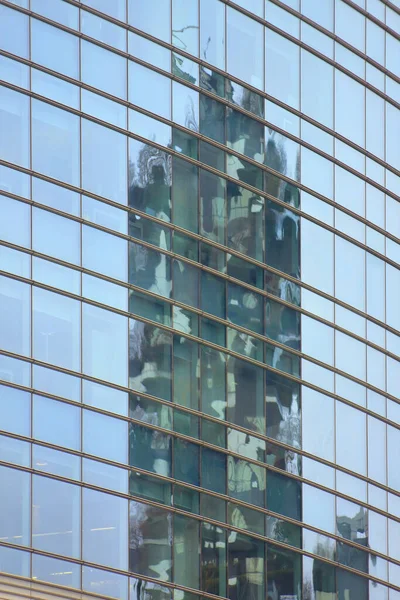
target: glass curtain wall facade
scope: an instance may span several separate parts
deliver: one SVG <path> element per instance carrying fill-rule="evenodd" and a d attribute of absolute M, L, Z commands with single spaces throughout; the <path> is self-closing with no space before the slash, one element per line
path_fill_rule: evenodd
<path fill-rule="evenodd" d="M 400 49 L 400 1 L 353 0 L 0 0 L 0 572 L 127 600 L 399 600 L 400 596 Z"/>

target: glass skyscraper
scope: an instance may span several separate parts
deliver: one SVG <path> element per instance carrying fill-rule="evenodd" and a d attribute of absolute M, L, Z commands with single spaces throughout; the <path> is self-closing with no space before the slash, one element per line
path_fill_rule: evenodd
<path fill-rule="evenodd" d="M 44 585 L 47 598 L 107 597 L 133 600 L 400 600 L 400 0 L 45 0 L 0 0 L 0 596 Z"/>

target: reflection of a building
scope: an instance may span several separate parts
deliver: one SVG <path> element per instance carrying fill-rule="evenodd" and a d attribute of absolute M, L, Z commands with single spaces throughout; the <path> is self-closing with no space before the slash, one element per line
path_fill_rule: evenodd
<path fill-rule="evenodd" d="M 186 224 L 192 222 L 192 230 L 197 232 L 197 214 L 191 217 L 190 202 L 196 207 L 199 198 L 199 234 L 261 262 L 267 257 L 270 265 L 298 277 L 299 222 L 294 214 L 242 186 L 240 182 L 262 189 L 291 205 L 298 205 L 297 192 L 276 177 L 268 177 L 264 183 L 261 170 L 234 155 L 226 155 L 226 170 L 238 182 L 228 181 L 200 169 L 197 188 L 194 168 L 149 146 L 142 146 L 137 154 L 137 162 L 131 166 L 130 205 L 146 214 L 179 224 L 181 209 L 186 211 Z M 260 370 L 250 363 L 203 346 L 200 350 L 185 337 L 170 334 L 138 321 L 131 321 L 129 366 L 130 388 L 206 412 L 294 447 L 300 447 L 300 388 L 282 376 Z M 299 373 L 298 363 L 283 348 L 267 345 L 265 349 L 256 334 L 262 334 L 289 348 L 300 349 L 300 326 L 298 312 L 237 284 L 226 285 L 209 272 L 200 272 L 183 260 L 168 261 L 161 251 L 131 243 L 129 255 L 130 281 L 145 289 L 227 319 L 238 326 L 254 332 L 256 336 L 232 328 L 227 331 L 226 344 L 238 355 L 266 362 L 278 370 Z M 301 507 L 300 486 L 272 474 L 267 486 L 265 469 L 251 461 L 265 461 L 286 471 L 301 474 L 299 458 L 293 451 L 284 450 L 231 428 L 226 441 L 227 447 L 242 458 L 229 456 L 226 463 L 213 457 L 214 478 L 226 478 L 228 494 L 234 499 L 264 508 L 267 494 L 269 508 L 301 520 L 301 512 L 294 514 L 292 506 Z M 136 424 L 130 431 L 131 464 L 161 475 L 171 475 L 197 486 L 205 482 L 198 470 L 199 449 L 192 444 L 181 442 L 154 430 Z M 265 154 L 262 128 L 233 109 L 227 109 L 226 122 L 218 104 L 205 96 L 200 97 L 200 132 L 224 142 L 233 149 L 260 162 L 284 169 L 284 154 L 270 137 Z M 264 556 L 260 544 L 232 531 L 228 536 L 229 556 L 230 598 L 263 599 Z M 217 528 L 204 524 L 202 539 L 203 574 L 212 593 L 225 593 L 217 573 L 222 574 L 226 557 L 225 537 Z M 203 264 L 253 286 L 263 288 L 264 272 L 255 266 L 253 270 L 235 254 L 226 254 L 202 243 L 199 257 Z M 270 583 L 275 594 L 271 598 L 298 598 L 299 563 L 285 565 L 285 555 L 271 550 L 269 560 L 272 567 Z M 141 543 L 140 539 L 152 540 L 157 520 L 147 508 L 142 519 L 134 517 L 139 531 L 131 531 L 131 561 L 136 564 L 146 555 L 146 543 L 152 557 L 156 557 L 159 550 L 150 551 L 152 542 Z M 163 250 L 172 246 L 165 230 L 148 220 L 130 215 L 130 234 Z M 131 405 L 131 417 L 149 424 L 171 429 L 171 415 L 165 406 L 149 409 L 139 397 Z M 264 524 L 260 524 L 261 514 L 232 503 L 228 510 L 228 520 L 236 528 L 264 533 Z M 299 293 L 296 284 L 269 275 L 265 284 L 271 294 L 299 304 Z M 279 519 L 269 517 L 266 522 L 268 537 L 299 545 L 299 533 Z M 174 306 L 172 317 L 175 330 L 197 334 L 197 325 L 190 314 Z M 153 489 L 143 478 L 137 477 L 130 485 L 143 496 L 164 501 L 169 488 Z M 183 236 L 174 235 L 173 249 L 183 257 L 199 260 L 198 249 Z M 166 323 L 164 309 L 155 302 L 150 319 Z M 157 572 L 171 567 L 161 550 L 159 560 L 151 568 Z M 204 338 L 223 343 L 214 330 L 210 335 L 202 325 Z M 137 311 L 140 300 L 137 294 L 131 297 L 133 312 Z M 183 506 L 193 508 L 193 500 L 187 494 Z M 169 535 L 164 522 L 163 547 Z M 179 449 L 185 453 L 185 461 L 179 461 Z M 262 245 L 264 226 L 266 247 Z M 214 123 L 223 123 L 223 131 Z M 181 431 L 188 433 L 187 423 Z M 144 527 L 147 535 L 139 534 Z"/>

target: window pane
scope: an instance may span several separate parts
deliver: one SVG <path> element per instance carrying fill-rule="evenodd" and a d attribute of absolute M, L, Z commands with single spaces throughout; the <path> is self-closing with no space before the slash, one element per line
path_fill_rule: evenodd
<path fill-rule="evenodd" d="M 17 545 L 28 546 L 30 537 L 30 474 L 25 472 L 10 468 L 0 466 L 0 477 L 3 492 L 0 496 L 0 536 L 2 541 Z"/>
<path fill-rule="evenodd" d="M 30 577 L 30 571 L 31 553 L 26 552 L 3 546 L 0 549 L 0 560 L 3 572 L 8 574 L 19 575 L 25 577 Z"/>
<path fill-rule="evenodd" d="M 120 463 L 127 463 L 128 425 L 126 421 L 104 415 L 88 410 L 84 410 L 83 415 L 83 452 Z"/>
<path fill-rule="evenodd" d="M 122 204 L 127 204 L 127 140 L 123 134 L 83 119 L 82 124 L 82 186 L 95 194 L 109 198 Z"/>
<path fill-rule="evenodd" d="M 29 97 L 18 93 L 4 87 L 0 87 L 0 127 L 1 131 L 0 142 L 0 158 L 7 161 L 29 168 L 30 164 L 29 151 L 29 143 L 30 138 L 29 131 L 29 106 L 30 102 Z"/>
<path fill-rule="evenodd" d="M 336 457 L 337 463 L 357 473 L 364 475 L 366 474 L 366 415 L 355 409 L 340 402 L 337 402 L 336 411 Z"/>
<path fill-rule="evenodd" d="M 45 16 L 64 25 L 74 29 L 79 29 L 79 9 L 75 6 L 69 4 L 61 0 L 31 0 L 31 5 L 30 7 L 32 11 Z"/>
<path fill-rule="evenodd" d="M 238 600 L 263 600 L 264 596 L 264 543 L 246 536 L 232 532 L 228 538 L 229 549 L 228 556 L 228 573 L 229 597 Z"/>
<path fill-rule="evenodd" d="M 128 323 L 126 317 L 83 303 L 83 370 L 86 374 L 124 386 L 127 386 L 128 357 L 127 353 L 128 331 Z"/>
<path fill-rule="evenodd" d="M 131 423 L 129 433 L 129 464 L 162 475 L 171 476 L 171 440 L 170 436 L 158 431 L 139 425 L 135 423 Z M 154 424 L 169 428 L 171 424 L 167 421 L 168 417 L 168 410 L 165 406 L 160 405 L 159 415 L 155 412 L 142 415 L 143 409 L 139 403 L 135 410 L 131 413 L 131 417 L 145 421 L 148 420 Z"/>
<path fill-rule="evenodd" d="M 67 218 L 62 217 L 51 212 L 34 207 L 33 210 L 33 249 L 44 254 L 58 258 L 62 260 L 76 264 L 80 264 L 80 224 Z"/>
<path fill-rule="evenodd" d="M 33 395 L 33 436 L 37 439 L 76 450 L 80 450 L 80 425 L 81 413 L 80 408 L 49 398 Z"/>
<path fill-rule="evenodd" d="M 302 389 L 302 429 L 303 449 L 308 452 L 328 460 L 334 461 L 334 403 L 333 399 L 309 388 L 304 386 Z M 318 423 L 318 428 L 315 427 L 315 423 Z"/>
<path fill-rule="evenodd" d="M 126 59 L 113 52 L 107 50 L 89 42 L 82 40 L 82 81 L 94 87 L 119 97 L 126 99 L 127 82 L 126 79 Z"/>
<path fill-rule="evenodd" d="M 0 277 L 0 347 L 5 350 L 19 354 L 26 355 L 30 355 L 30 286 L 24 283 L 4 277 Z"/>
<path fill-rule="evenodd" d="M 34 506 L 32 528 L 32 538 L 33 547 L 45 551 L 76 558 L 80 558 L 80 487 L 41 476 L 33 476 L 33 497 L 32 501 Z"/>
<path fill-rule="evenodd" d="M 217 0 L 201 0 L 200 5 L 200 58 L 221 69 L 225 69 L 225 5 Z"/>
<path fill-rule="evenodd" d="M 365 88 L 359 83 L 355 81 L 337 69 L 335 75 L 335 127 L 337 132 L 350 139 L 364 148 L 365 140 Z"/>
<path fill-rule="evenodd" d="M 115 0 L 111 3 L 107 0 L 82 0 L 82 3 L 95 9 L 99 11 L 109 15 L 119 20 L 126 21 L 126 0 Z"/>
<path fill-rule="evenodd" d="M 276 590 L 279 598 L 301 598 L 301 555 L 287 550 L 281 550 L 271 545 L 267 546 L 267 569 L 268 591 Z"/>
<path fill-rule="evenodd" d="M 295 108 L 299 108 L 299 46 L 274 32 L 266 28 L 266 61 L 265 72 L 266 92 L 270 94 L 285 103 Z"/>
<path fill-rule="evenodd" d="M 303 218 L 301 222 L 302 240 L 313 240 L 313 245 L 302 243 L 301 248 L 302 252 L 301 257 L 302 279 L 309 284 L 327 293 L 332 294 L 334 287 L 334 275 L 333 271 L 334 263 L 334 237 L 332 233 Z"/>
<path fill-rule="evenodd" d="M 365 251 L 344 239 L 336 235 L 335 246 L 336 250 L 335 271 L 335 294 L 337 298 L 361 310 L 365 310 Z"/>
<path fill-rule="evenodd" d="M 201 558 L 202 580 L 202 589 L 206 592 L 222 596 L 226 596 L 226 568 L 227 564 L 226 553 L 226 540 L 225 531 L 221 528 L 206 523 L 202 523 L 201 536 L 202 543 Z"/>
<path fill-rule="evenodd" d="M 0 239 L 29 248 L 30 246 L 30 228 L 31 212 L 29 204 L 24 203 L 5 196 L 0 196 L 0 212 L 1 216 L 0 225 Z"/>
<path fill-rule="evenodd" d="M 70 34 L 36 19 L 31 19 L 31 60 L 47 67 L 55 71 L 77 79 L 79 78 L 79 39 L 77 36 Z"/>
<path fill-rule="evenodd" d="M 0 387 L 0 417 L 1 429 L 19 435 L 30 436 L 30 393 L 2 385 Z M 4 380 L 4 371 L 2 371 Z"/>
<path fill-rule="evenodd" d="M 81 31 L 88 36 L 99 40 L 122 51 L 126 51 L 126 30 L 106 20 L 86 11 L 81 11 Z M 111 89 L 115 90 L 115 82 L 112 82 Z M 113 63 L 115 60 L 114 56 L 111 59 Z M 114 90 L 110 92 L 115 94 Z M 123 59 L 122 64 L 125 62 Z M 107 86 L 109 85 L 107 81 Z"/>
<path fill-rule="evenodd" d="M 80 371 L 80 302 L 45 290 L 35 288 L 33 302 L 34 307 L 33 350 L 34 355 L 37 359 L 77 371 Z"/>
<path fill-rule="evenodd" d="M 127 244 L 126 240 L 99 230 L 89 226 L 83 225 L 83 245 L 82 243 L 83 254 L 82 262 L 84 267 L 123 281 L 127 281 Z M 104 249 L 100 255 L 99 248 Z"/>
<path fill-rule="evenodd" d="M 79 132 L 79 118 L 65 111 L 36 100 L 32 100 L 32 147 L 33 169 L 76 186 L 80 186 L 80 155 Z"/>
<path fill-rule="evenodd" d="M 16 10 L 11 9 L 5 6 L 0 6 L 0 30 L 1 48 L 13 54 L 20 56 L 24 58 L 28 58 L 29 52 L 28 41 L 29 43 L 29 20 L 28 16 L 21 13 Z"/>
<path fill-rule="evenodd" d="M 131 501 L 129 507 L 129 569 L 134 572 L 165 581 L 171 578 L 170 571 L 172 564 L 172 518 L 171 514 L 156 507 L 145 505 L 135 501 Z"/>
<path fill-rule="evenodd" d="M 301 90 L 302 92 L 301 105 L 302 111 L 315 119 L 325 125 L 332 128 L 333 124 L 333 67 L 323 60 L 308 52 L 303 49 L 301 54 L 302 80 Z"/>
<path fill-rule="evenodd" d="M 128 11 L 129 9 L 129 23 L 135 27 L 145 32 L 166 42 L 170 42 L 171 18 L 171 11 L 170 0 L 149 0 L 146 2 L 137 2 L 137 0 L 129 0 Z"/>
<path fill-rule="evenodd" d="M 32 558 L 32 579 L 47 582 L 53 584 L 77 588 L 80 588 L 81 568 L 79 564 L 69 562 L 35 554 Z"/>
<path fill-rule="evenodd" d="M 262 25 L 232 8 L 227 7 L 227 69 L 229 73 L 258 88 L 263 90 L 263 59 L 264 33 Z"/>
<path fill-rule="evenodd" d="M 199 522 L 177 514 L 174 517 L 174 564 L 175 574 L 174 581 L 179 584 L 198 589 L 200 585 L 199 576 Z"/>
<path fill-rule="evenodd" d="M 127 560 L 128 538 L 127 526 L 128 514 L 128 503 L 126 499 L 87 489 L 83 489 L 83 559 L 90 562 L 106 565 L 112 568 L 127 570 Z"/>

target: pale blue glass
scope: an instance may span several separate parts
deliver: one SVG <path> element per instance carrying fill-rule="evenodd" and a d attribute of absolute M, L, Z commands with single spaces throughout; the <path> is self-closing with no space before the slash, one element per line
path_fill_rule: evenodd
<path fill-rule="evenodd" d="M 127 386 L 127 374 L 128 356 L 127 339 L 128 327 L 127 317 L 84 303 L 83 308 L 83 371 L 90 376 L 109 381 L 123 386 Z"/>

